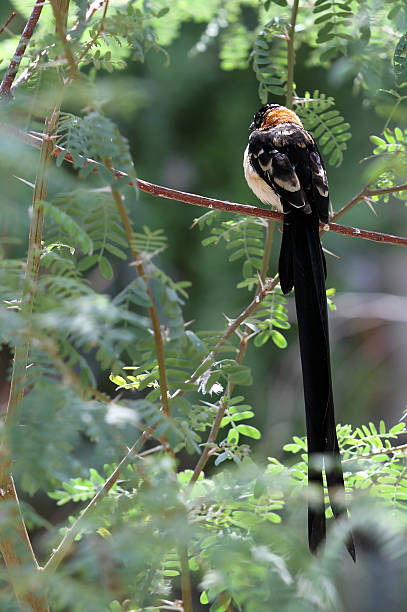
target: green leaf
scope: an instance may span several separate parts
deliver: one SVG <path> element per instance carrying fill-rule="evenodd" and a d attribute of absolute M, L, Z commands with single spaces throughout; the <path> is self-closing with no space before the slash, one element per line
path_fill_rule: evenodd
<path fill-rule="evenodd" d="M 236 429 L 232 428 L 231 428 L 228 433 L 227 440 L 230 445 L 235 446 L 238 444 L 239 440 L 239 433 Z"/>
<path fill-rule="evenodd" d="M 346 148 L 345 141 L 351 137 L 349 130 L 350 126 L 344 120 L 339 111 L 333 108 L 335 102 L 333 98 L 319 92 L 319 90 L 315 90 L 312 95 L 307 91 L 303 99 L 299 99 L 296 105 L 296 111 L 303 121 L 304 127 L 310 131 L 318 142 L 322 150 L 323 154 L 329 155 L 328 162 L 339 166 L 343 159 L 343 152 Z M 320 30 L 320 36 L 324 29 Z"/>
<path fill-rule="evenodd" d="M 241 434 L 254 439 L 260 439 L 261 437 L 261 432 L 256 428 L 252 426 L 240 424 L 241 425 L 237 425 L 237 429 L 239 432 Z"/>
<path fill-rule="evenodd" d="M 276 330 L 272 330 L 271 335 L 273 341 L 276 346 L 281 349 L 285 349 L 286 348 L 288 344 L 286 338 L 280 332 Z"/>
<path fill-rule="evenodd" d="M 110 280 L 113 276 L 113 270 L 112 266 L 107 258 L 103 256 L 101 256 L 98 261 L 99 269 L 100 272 L 102 276 L 108 280 Z"/>
<path fill-rule="evenodd" d="M 216 457 L 215 464 L 215 466 L 217 466 L 229 458 L 229 454 L 226 452 L 224 452 L 222 453 Z"/>
<path fill-rule="evenodd" d="M 261 332 L 255 336 L 254 341 L 254 346 L 259 347 L 263 345 L 267 342 L 270 337 L 270 332 L 271 331 L 267 330 Z"/>
<path fill-rule="evenodd" d="M 226 612 L 228 609 L 229 605 L 231 601 L 231 598 L 224 598 L 226 599 L 222 602 L 221 602 L 217 600 L 214 602 L 210 608 L 210 612 Z"/>
<path fill-rule="evenodd" d="M 395 78 L 397 85 L 401 85 L 407 81 L 407 32 L 400 37 L 394 52 L 393 61 L 395 76 Z"/>
<path fill-rule="evenodd" d="M 399 423 L 391 428 L 389 431 L 390 434 L 395 435 L 401 433 L 405 431 L 406 427 L 405 423 Z"/>

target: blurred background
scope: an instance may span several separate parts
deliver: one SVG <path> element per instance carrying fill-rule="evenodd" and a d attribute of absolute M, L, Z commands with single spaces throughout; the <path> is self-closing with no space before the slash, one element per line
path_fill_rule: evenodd
<path fill-rule="evenodd" d="M 259 205 L 243 178 L 242 158 L 252 117 L 260 105 L 255 75 L 250 67 L 227 71 L 220 69 L 216 39 L 202 54 L 195 48 L 206 26 L 191 22 L 183 25 L 180 35 L 168 49 L 169 65 L 162 53 L 147 54 L 145 63 L 131 63 L 117 74 L 99 73 L 92 97 L 117 124 L 130 141 L 137 173 L 140 178 L 173 188 L 231 201 Z M 336 256 L 328 256 L 328 287 L 336 287 L 336 311 L 329 311 L 330 319 L 334 391 L 337 421 L 354 425 L 384 419 L 388 426 L 402 418 L 406 403 L 407 313 L 405 252 L 401 246 L 385 245 L 331 234 L 324 237 L 324 246 Z M 241 262 L 228 262 L 228 253 L 222 245 L 202 247 L 201 242 L 211 230 L 191 229 L 192 220 L 205 213 L 204 209 L 139 193 L 137 197 L 129 192 L 128 196 L 136 229 L 145 224 L 152 229 L 163 228 L 168 238 L 168 247 L 160 257 L 160 264 L 173 279 L 192 282 L 184 319 L 196 321 L 196 329 L 223 329 L 223 314 L 235 318 L 253 297 L 246 289 L 235 289 L 241 278 Z M 241 390 L 256 411 L 257 424 L 263 431 L 262 441 L 253 444 L 254 453 L 282 457 L 282 447 L 293 434 L 302 435 L 305 431 L 299 351 L 292 296 L 289 300 L 292 328 L 288 333 L 289 347 L 282 351 L 270 342 L 256 351 L 250 346 L 245 361 L 251 366 L 255 385 Z M 303 44 L 297 51 L 295 78 L 298 92 L 319 89 L 334 97 L 341 113 L 350 124 L 353 136 L 340 168 L 327 167 L 333 208 L 337 210 L 349 201 L 366 183 L 366 164 L 359 163 L 373 150 L 368 136 L 382 132 L 385 121 L 359 93 L 352 93 L 353 81 L 336 67 L 330 71 L 308 67 L 311 50 Z M 20 256 L 25 252 L 31 192 L 22 182 L 8 180 L 17 158 L 19 177 L 34 181 L 38 154 L 16 143 L 13 151 L 8 150 L 9 160 L 2 159 L 3 182 L 0 243 L 8 256 Z M 377 217 L 363 201 L 341 220 L 343 224 L 402 235 L 406 235 L 405 206 L 399 199 L 375 205 Z M 94 272 L 91 281 L 100 291 L 117 293 L 125 282 L 128 268 L 116 259 L 114 278 L 108 282 Z M 72 188 L 74 174 L 72 168 L 54 169 L 49 191 Z M 271 274 L 276 272 L 280 233 L 276 230 L 271 261 Z M 64 110 L 80 112 L 84 100 L 67 99 Z M 0 21 L 4 22 L 12 9 L 7 1 L 0 6 Z M 397 120 L 400 127 L 407 127 L 407 120 L 401 106 Z M 100 386 L 113 393 L 112 383 L 101 379 Z M 1 396 L 3 407 L 8 395 L 4 378 Z M 9 362 L 9 353 L 2 353 L 3 366 Z M 276 97 L 269 102 L 283 102 Z"/>
<path fill-rule="evenodd" d="M 101 107 L 129 140 L 138 177 L 153 183 L 229 201 L 259 205 L 243 178 L 242 159 L 253 114 L 260 108 L 257 79 L 251 67 L 245 64 L 238 70 L 221 70 L 219 63 L 219 50 L 216 38 L 202 53 L 196 46 L 207 25 L 190 22 L 183 24 L 178 38 L 168 47 L 169 63 L 163 53 L 148 53 L 144 63 L 131 63 L 118 73 L 99 72 L 92 91 L 83 97 L 76 92 L 66 100 L 63 110 L 79 114 L 89 102 Z M 324 236 L 324 246 L 336 256 L 327 256 L 328 272 L 327 286 L 336 288 L 336 311 L 329 310 L 334 392 L 337 422 L 358 425 L 383 419 L 388 427 L 399 421 L 407 405 L 406 367 L 407 357 L 407 280 L 406 251 L 401 247 L 330 234 Z M 127 190 L 126 196 L 136 231 L 145 224 L 153 230 L 163 227 L 169 244 L 157 263 L 174 279 L 192 282 L 183 317 L 197 329 L 224 329 L 224 316 L 235 318 L 252 299 L 252 292 L 235 288 L 242 278 L 240 261 L 229 262 L 225 245 L 202 247 L 202 241 L 211 231 L 190 227 L 207 210 Z M 256 411 L 256 424 L 262 431 L 261 441 L 251 441 L 252 452 L 262 460 L 269 456 L 287 459 L 282 447 L 295 435 L 305 435 L 302 382 L 294 302 L 290 296 L 289 311 L 292 328 L 287 333 L 288 347 L 283 351 L 270 342 L 260 348 L 249 346 L 244 363 L 252 368 L 254 386 L 236 389 Z M 368 163 L 360 161 L 372 154 L 370 135 L 382 132 L 388 114 L 378 115 L 373 96 L 367 98 L 354 88 L 354 81 L 338 61 L 330 70 L 309 66 L 313 50 L 298 39 L 295 79 L 298 94 L 318 89 L 335 98 L 336 106 L 351 125 L 352 137 L 340 168 L 327 167 L 333 210 L 339 210 L 366 185 Z M 6 257 L 22 257 L 26 252 L 32 189 L 12 176 L 34 182 L 39 153 L 18 142 L 0 142 L 0 177 L 2 188 L 0 215 L 0 247 Z M 405 203 L 391 197 L 389 201 L 375 204 L 376 216 L 364 201 L 340 220 L 347 225 L 405 236 L 407 232 Z M 89 273 L 92 286 L 102 293 L 116 294 L 126 285 L 134 269 L 115 258 L 113 279 L 107 281 L 96 270 Z M 52 169 L 48 196 L 79 187 L 74 169 L 67 166 Z M 41 515 L 58 524 L 73 510 L 70 504 L 59 509 L 44 493 L 31 501 Z M 0 408 L 6 409 L 11 358 L 7 348 L 0 353 Z M 280 234 L 276 227 L 270 266 L 271 275 L 277 271 Z M 100 389 L 115 395 L 115 386 L 95 367 Z M 355 603 L 359 592 L 370 592 L 376 575 L 367 572 L 366 585 L 348 597 Z M 407 115 L 402 104 L 392 119 L 402 128 L 407 128 Z M 0 23 L 4 23 L 13 8 L 7 0 L 0 4 Z M 33 108 L 32 119 L 40 132 L 44 116 Z M 13 23 L 13 32 L 21 31 L 25 22 L 19 15 Z M 193 466 L 196 458 L 183 455 L 181 468 Z M 387 83 L 373 83 L 371 87 L 391 86 L 392 75 Z M 380 557 L 374 568 L 382 573 L 383 566 Z M 269 102 L 283 103 L 282 99 L 270 97 Z M 86 181 L 99 187 L 96 177 Z M 85 454 L 88 441 L 79 452 Z M 398 576 L 390 567 L 389 576 Z"/>

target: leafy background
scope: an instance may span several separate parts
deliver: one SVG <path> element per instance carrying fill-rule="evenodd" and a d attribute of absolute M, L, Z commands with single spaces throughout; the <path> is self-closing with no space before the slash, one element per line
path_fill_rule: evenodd
<path fill-rule="evenodd" d="M 239 389 L 225 426 L 249 427 L 230 416 L 255 411 L 254 426 L 263 432 L 261 440 L 251 431 L 252 456 L 264 464 L 266 457 L 274 457 L 265 473 L 252 465 L 231 477 L 209 465 L 207 472 L 215 478 L 200 482 L 197 497 L 203 500 L 200 512 L 211 526 L 206 534 L 193 527 L 183 535 L 202 549 L 190 563 L 199 561 L 201 604 L 208 596 L 222 610 L 222 592 L 231 592 L 243 610 L 260 610 L 271 598 L 276 609 L 351 609 L 370 610 L 381 605 L 396 606 L 403 600 L 401 586 L 406 566 L 404 503 L 406 492 L 403 454 L 378 456 L 374 463 L 349 473 L 348 484 L 362 491 L 369 483 L 375 495 L 361 497 L 351 516 L 360 534 L 361 563 L 355 569 L 342 560 L 340 530 L 324 557 L 324 569 L 306 553 L 303 504 L 299 486 L 305 476 L 303 400 L 295 318 L 291 297 L 287 309 L 292 328 L 280 327 L 288 342 L 268 343 L 247 349 L 253 385 L 247 372 L 225 362 L 222 382 L 235 375 Z M 283 102 L 285 65 L 284 34 L 290 14 L 285 2 L 186 2 L 171 2 L 170 11 L 156 19 L 146 3 L 133 33 L 128 31 L 124 17 L 111 18 L 111 33 L 129 37 L 136 62 L 111 37 L 89 63 L 87 88 L 72 86 L 64 105 L 64 138 L 81 136 L 77 151 L 102 158 L 107 133 L 117 140 L 117 128 L 127 139 L 138 176 L 155 183 L 229 200 L 257 204 L 242 178 L 242 154 L 247 142 L 247 128 L 262 99 Z M 328 171 L 334 210 L 349 201 L 372 176 L 372 164 L 359 162 L 375 152 L 389 155 L 389 167 L 381 166 L 383 186 L 405 175 L 405 104 L 394 105 L 405 81 L 403 45 L 407 24 L 405 2 L 320 1 L 300 7 L 296 37 L 295 89 L 302 99 L 324 93 L 323 105 L 331 96 L 349 128 L 337 133 L 353 133 L 345 152 L 339 147 Z M 406 313 L 404 251 L 398 248 L 328 234 L 323 244 L 340 258 L 329 257 L 328 286 L 337 288 L 336 309 L 330 312 L 337 422 L 353 424 L 340 430 L 348 458 L 402 440 L 403 428 L 392 429 L 402 415 L 405 403 Z M 146 307 L 145 288 L 136 282 L 128 263 L 122 230 L 100 243 L 100 220 L 112 227 L 118 216 L 96 178 L 83 176 L 79 185 L 74 170 L 63 165 L 52 171 L 47 205 L 48 243 L 58 242 L 61 225 L 84 254 L 79 269 L 89 274 L 90 286 L 86 291 L 62 250 L 49 249 L 43 265 L 52 274 L 43 280 L 42 295 L 70 295 L 58 320 L 52 317 L 53 304 L 46 302 L 38 326 L 74 336 L 74 349 L 67 343 L 66 354 L 85 379 L 111 395 L 118 386 L 144 423 L 160 422 L 158 413 L 129 391 L 157 380 L 154 370 L 149 381 L 140 382 L 137 372 L 123 371 L 118 343 L 131 345 L 135 328 L 143 330 L 143 319 L 121 320 L 129 303 Z M 52 388 L 47 361 L 37 356 L 47 393 L 27 396 L 21 406 L 23 427 L 13 432 L 12 448 L 24 450 L 14 467 L 19 484 L 32 496 L 26 497 L 44 519 L 56 524 L 75 508 L 73 502 L 88 500 L 119 458 L 119 446 L 134 441 L 138 425 L 130 415 L 113 409 L 108 417 L 115 428 L 106 428 L 106 414 L 98 404 Z M 241 236 L 242 224 L 224 215 L 209 223 L 193 223 L 203 210 L 127 190 L 125 195 L 142 249 L 158 255 L 150 263 L 174 280 L 163 282 L 172 309 L 162 313 L 175 340 L 184 321 L 195 320 L 194 329 L 224 330 L 224 317 L 235 317 L 251 299 L 257 253 L 255 249 L 242 275 L 242 260 L 224 246 Z M 185 510 L 174 492 L 172 464 L 165 457 L 146 465 L 153 487 L 144 491 L 129 467 L 125 485 L 118 485 L 71 562 L 51 588 L 56 609 L 95 609 L 95 585 L 121 562 L 138 577 L 137 589 L 142 592 L 146 560 L 154 568 L 164 518 L 157 507 L 147 531 L 136 525 L 158 496 L 174 509 L 174 523 L 166 533 L 166 558 L 155 589 L 169 596 L 168 579 L 179 574 L 179 561 L 174 549 L 184 526 Z M 11 174 L 34 182 L 37 154 L 9 141 L 1 143 L 2 176 L 1 243 L 5 257 L 24 257 L 29 220 L 30 187 L 10 179 Z M 15 99 L 15 114 L 31 128 L 41 131 L 54 77 L 51 69 L 42 71 Z M 363 201 L 346 216 L 346 224 L 405 235 L 403 199 L 376 202 L 377 217 Z M 21 12 L 12 26 L 18 32 L 33 3 L 21 1 L 1 3 L 0 21 L 5 21 L 13 6 Z M 85 319 L 92 326 L 88 331 L 102 351 L 85 365 L 81 354 L 87 338 L 81 327 Z M 198 433 L 215 402 L 209 396 L 206 408 L 197 403 L 189 417 Z M 12 299 L 19 282 L 19 268 L 2 270 L 6 298 Z M 182 451 L 179 468 L 180 488 L 185 487 L 196 459 Z M 36 546 L 42 555 L 60 538 L 55 531 L 45 537 L 45 522 L 37 533 Z M 116 532 L 106 564 L 91 564 L 102 553 L 95 529 L 102 538 Z M 200 343 L 193 337 L 184 347 L 187 359 L 199 361 Z M 181 417 L 166 434 L 177 444 L 186 434 Z M 49 37 L 50 21 L 45 13 L 38 28 L 38 45 Z M 68 135 L 73 118 L 86 107 L 90 110 L 78 131 Z M 6 58 L 14 52 L 15 40 L 5 37 L 0 42 L 1 55 Z M 87 234 L 66 220 L 86 214 Z M 275 232 L 270 271 L 276 272 L 279 233 Z M 128 154 L 113 164 L 134 172 Z M 284 528 L 264 531 L 264 521 L 276 526 L 284 515 Z M 284 510 L 276 478 L 290 501 Z M 250 569 L 249 580 L 238 570 L 243 559 Z M 389 127 L 399 126 L 399 132 L 381 134 L 391 115 Z M 9 367 L 9 349 L 2 352 L 3 372 Z M 133 509 L 132 487 L 139 492 L 140 505 Z M 400 168 L 395 166 L 393 152 L 402 151 Z M 247 224 L 255 239 L 263 227 Z M 64 271 L 64 287 L 57 285 L 57 271 Z M 52 488 L 57 507 L 42 492 Z M 184 289 L 178 281 L 190 281 L 186 303 Z M 186 447 L 191 452 L 197 439 L 190 435 Z M 65 462 L 66 454 L 74 451 L 76 463 Z M 36 423 L 47 423 L 47 430 L 36 431 Z M 78 313 L 82 316 L 74 328 L 71 317 Z M 165 9 L 169 3 L 156 1 L 153 6 Z M 87 479 L 84 465 L 95 466 Z M 91 141 L 99 129 L 105 138 Z M 297 110 L 307 116 L 307 102 Z M 55 404 L 55 413 L 51 420 L 48 407 Z M 293 463 L 295 468 L 287 474 L 285 464 Z M 396 48 L 396 74 L 391 63 Z M 246 495 L 256 503 L 241 504 Z M 39 435 L 25 436 L 28 427 Z M 1 394 L 6 401 L 6 377 Z M 13 341 L 11 328 L 4 341 Z M 243 443 L 240 458 L 249 452 Z M 329 580 L 335 575 L 336 592 Z M 34 512 L 32 522 L 42 525 Z"/>

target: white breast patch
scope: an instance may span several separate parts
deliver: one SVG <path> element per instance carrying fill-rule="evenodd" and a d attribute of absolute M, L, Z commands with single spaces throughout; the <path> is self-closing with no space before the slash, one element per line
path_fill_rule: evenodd
<path fill-rule="evenodd" d="M 243 168 L 244 166 L 244 175 L 249 186 L 259 200 L 264 203 L 270 205 L 279 212 L 283 212 L 280 198 L 273 190 L 257 173 L 251 165 L 248 152 L 248 146 L 244 153 Z"/>

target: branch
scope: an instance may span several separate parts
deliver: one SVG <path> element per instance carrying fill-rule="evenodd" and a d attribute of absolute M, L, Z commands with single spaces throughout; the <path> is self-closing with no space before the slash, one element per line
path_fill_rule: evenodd
<path fill-rule="evenodd" d="M 44 211 L 42 203 L 46 198 L 49 172 L 54 146 L 53 135 L 57 127 L 59 115 L 59 105 L 56 105 L 50 119 L 46 122 L 47 130 L 40 142 L 40 158 L 34 188 L 26 269 L 21 299 L 21 308 L 28 322 L 24 337 L 16 346 L 14 356 L 13 369 L 5 425 L 5 431 L 15 422 L 15 410 L 24 395 L 25 373 L 31 342 L 30 322 L 35 296 L 35 282 L 38 276 L 40 261 Z M 42 580 L 37 578 L 37 586 L 21 579 L 21 571 L 29 558 L 29 565 L 39 572 L 39 568 L 21 512 L 19 501 L 10 470 L 12 459 L 9 449 L 4 444 L 0 461 L 0 501 L 10 503 L 10 510 L 13 520 L 11 527 L 2 526 L 0 532 L 0 548 L 17 599 L 22 609 L 30 608 L 37 612 L 48 612 L 49 609 L 45 598 L 41 595 Z M 41 13 L 43 4 L 37 1 L 30 18 L 25 28 L 16 53 L 19 59 L 11 63 L 0 87 L 0 96 L 11 97 L 10 90 L 26 46 Z M 70 0 L 55 0 L 62 15 L 66 16 Z"/>
<path fill-rule="evenodd" d="M 118 209 L 135 265 L 139 276 L 144 279 L 150 302 L 148 310 L 153 330 L 158 366 L 162 405 L 162 412 L 166 417 L 170 417 L 170 412 L 168 398 L 168 386 L 165 361 L 163 338 L 157 311 L 149 280 L 145 272 L 143 264 L 140 255 L 135 247 L 132 227 L 131 222 L 124 204 L 122 194 L 118 191 L 112 188 L 111 190 L 113 197 Z"/>
<path fill-rule="evenodd" d="M 296 22 L 298 10 L 299 0 L 293 0 L 290 24 L 289 35 L 287 39 L 287 77 L 286 106 L 291 109 L 293 105 L 294 74 L 295 54 L 294 43 Z"/>
<path fill-rule="evenodd" d="M 221 422 L 223 418 L 235 385 L 233 383 L 228 386 L 227 392 L 220 401 L 218 410 L 204 449 L 198 460 L 189 484 L 192 486 L 197 481 L 209 458 L 212 447 L 216 440 L 220 427 Z M 248 341 L 248 336 L 242 336 L 236 360 L 237 364 L 242 364 L 246 352 Z"/>
<path fill-rule="evenodd" d="M 104 1 L 104 9 L 100 25 L 96 34 L 93 38 L 87 45 L 85 49 L 79 58 L 78 63 L 85 57 L 91 48 L 95 43 L 101 34 L 104 30 L 104 22 L 109 4 L 109 0 L 102 0 L 102 4 Z M 88 18 L 88 14 L 86 17 L 86 21 L 88 21 L 92 15 L 96 12 L 101 5 L 99 7 L 94 7 Z"/>
<path fill-rule="evenodd" d="M 64 11 L 61 11 L 60 6 L 61 0 L 50 0 L 55 20 L 56 28 L 56 34 L 59 38 L 63 46 L 67 62 L 70 68 L 70 75 L 69 80 L 74 77 L 80 80 L 80 76 L 77 65 L 65 32 L 66 22 Z"/>
<path fill-rule="evenodd" d="M 10 99 L 12 96 L 11 91 L 11 87 L 15 78 L 28 43 L 31 38 L 42 11 L 42 9 L 45 3 L 45 0 L 36 0 L 35 5 L 24 29 L 13 57 L 3 77 L 0 87 L 0 99 Z M 4 28 L 11 19 L 6 23 Z"/>
<path fill-rule="evenodd" d="M 275 221 L 270 219 L 267 223 L 265 244 L 259 281 L 254 298 L 249 306 L 244 312 L 244 317 L 247 318 L 251 311 L 252 304 L 255 310 L 271 289 L 279 281 L 276 279 L 269 283 L 269 288 L 265 290 L 265 285 L 273 238 L 273 233 Z M 212 445 L 215 443 L 223 417 L 235 385 L 233 383 L 228 385 L 227 390 L 219 402 L 219 407 L 205 447 L 197 463 L 190 481 L 191 486 L 195 483 L 206 464 L 209 458 Z M 209 367 L 216 353 L 226 341 L 230 335 L 236 332 L 242 321 L 242 314 L 228 326 L 228 328 L 209 356 Z M 251 334 L 247 330 L 240 336 L 240 343 L 236 359 L 237 364 L 242 364 Z M 197 378 L 196 372 L 188 382 L 190 382 Z M 201 365 L 199 370 L 202 374 Z"/>
<path fill-rule="evenodd" d="M 136 459 L 135 455 L 148 438 L 147 434 L 143 433 L 133 446 L 129 450 L 109 477 L 105 482 L 103 486 L 86 507 L 82 511 L 72 526 L 68 529 L 60 543 L 51 556 L 44 568 L 44 571 L 47 576 L 53 573 L 68 554 L 77 535 L 81 532 L 85 519 L 89 518 L 90 513 L 95 509 L 106 496 L 117 480 L 121 472 L 130 461 Z"/>
<path fill-rule="evenodd" d="M 246 319 L 250 315 L 255 312 L 259 305 L 273 288 L 278 284 L 279 280 L 278 275 L 273 279 L 269 279 L 264 285 L 259 293 L 258 292 L 248 306 L 241 312 L 239 316 L 232 321 L 228 326 L 225 332 L 216 344 L 214 348 L 201 363 L 195 371 L 187 381 L 189 383 L 196 382 L 201 375 L 211 367 L 214 359 L 228 339 L 236 332 L 239 327 Z M 183 392 L 180 388 L 173 393 L 172 398 L 183 395 Z"/>
<path fill-rule="evenodd" d="M 0 29 L 0 36 L 9 24 L 14 18 L 17 14 L 15 11 L 13 11 L 10 16 L 5 23 Z"/>
<path fill-rule="evenodd" d="M 226 201 L 189 193 L 154 184 L 137 178 L 136 183 L 137 188 L 151 195 L 211 209 L 260 218 L 273 219 L 283 223 L 283 214 L 259 207 Z M 407 237 L 399 236 L 346 226 L 331 222 L 327 224 L 320 223 L 321 233 L 325 233 L 328 224 L 328 230 L 337 233 L 351 237 L 360 238 L 377 242 L 407 246 Z M 379 195 L 387 193 L 398 192 L 407 190 L 407 184 L 381 190 L 370 190 L 366 188 L 361 192 L 339 211 L 333 215 L 333 219 L 337 219 L 350 209 L 353 205 L 362 200 L 364 196 Z M 0 130 L 18 139 L 35 148 L 40 148 L 42 138 L 0 123 Z M 58 157 L 61 153 L 65 153 L 64 161 L 74 163 L 72 156 L 62 147 L 56 146 L 53 152 L 54 157 Z M 83 166 L 93 164 L 92 172 L 97 174 L 101 164 L 89 158 L 83 158 Z M 129 177 L 129 186 L 135 186 L 128 174 L 119 170 L 112 169 L 117 178 Z"/>
<path fill-rule="evenodd" d="M 377 196 L 399 192 L 407 190 L 407 184 L 403 185 L 395 186 L 387 188 L 379 189 L 370 189 L 371 182 L 369 183 L 353 198 L 349 202 L 333 215 L 332 220 L 335 221 L 341 217 L 347 212 L 354 207 L 357 203 L 370 197 Z"/>
<path fill-rule="evenodd" d="M 407 444 L 403 444 L 398 446 L 389 448 L 387 449 L 383 449 L 379 451 L 368 453 L 356 456 L 346 459 L 342 460 L 342 465 L 350 462 L 359 461 L 373 457 L 386 455 L 391 454 L 398 452 L 403 452 L 401 453 L 406 454 L 407 450 Z"/>
<path fill-rule="evenodd" d="M 179 551 L 181 578 L 182 606 L 183 612 L 193 612 L 193 608 L 191 590 L 191 582 L 189 565 L 188 556 L 188 552 L 186 548 L 185 549 L 181 547 Z"/>

